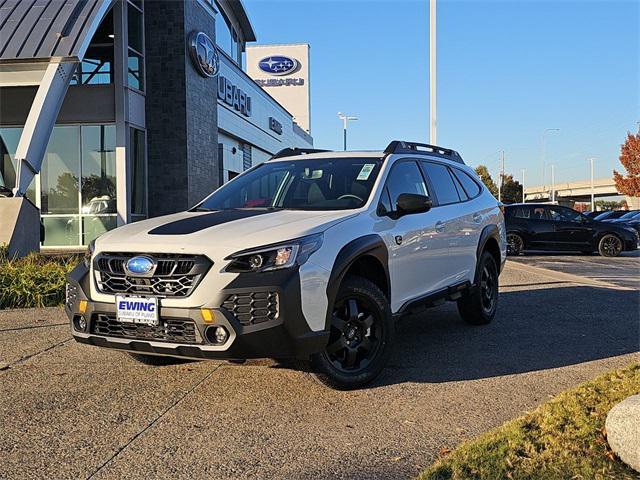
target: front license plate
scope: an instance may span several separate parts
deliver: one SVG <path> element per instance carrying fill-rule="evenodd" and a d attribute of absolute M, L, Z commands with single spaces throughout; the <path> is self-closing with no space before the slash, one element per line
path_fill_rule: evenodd
<path fill-rule="evenodd" d="M 151 297 L 116 296 L 116 313 L 118 322 L 123 322 L 150 325 L 154 326 L 159 324 L 158 305 L 158 298 Z"/>

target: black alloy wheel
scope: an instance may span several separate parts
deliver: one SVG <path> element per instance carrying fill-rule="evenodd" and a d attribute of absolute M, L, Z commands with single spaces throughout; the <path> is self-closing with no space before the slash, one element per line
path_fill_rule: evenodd
<path fill-rule="evenodd" d="M 485 313 L 488 314 L 492 313 L 495 309 L 495 304 L 497 303 L 498 291 L 498 276 L 495 267 L 495 263 L 486 262 L 483 266 L 480 279 L 480 284 L 479 286 L 480 290 L 482 307 Z"/>
<path fill-rule="evenodd" d="M 323 383 L 334 388 L 343 389 L 357 388 L 370 382 L 382 371 L 389 357 L 394 333 L 394 321 L 391 315 L 389 303 L 383 292 L 374 284 L 365 278 L 352 276 L 343 281 L 335 300 L 329 326 L 329 339 L 325 350 L 312 356 L 311 362 L 317 378 Z"/>
<path fill-rule="evenodd" d="M 615 257 L 619 255 L 622 251 L 623 247 L 622 242 L 618 236 L 612 234 L 608 234 L 603 236 L 599 244 L 599 252 L 602 256 L 607 257 Z"/>
<path fill-rule="evenodd" d="M 331 319 L 331 330 L 330 339 L 326 351 L 329 359 L 335 368 L 345 373 L 356 372 L 365 368 L 375 356 L 379 347 L 381 338 L 380 323 L 376 309 L 372 307 L 370 299 L 364 297 L 350 296 L 336 302 Z"/>
<path fill-rule="evenodd" d="M 471 289 L 458 300 L 457 304 L 459 313 L 464 321 L 473 325 L 482 325 L 490 323 L 494 317 L 497 310 L 499 295 L 499 273 L 496 261 L 492 255 L 488 252 L 484 251 L 478 261 L 475 284 Z"/>
<path fill-rule="evenodd" d="M 524 242 L 521 236 L 517 234 L 513 233 L 507 233 L 507 254 L 517 256 L 524 252 Z"/>

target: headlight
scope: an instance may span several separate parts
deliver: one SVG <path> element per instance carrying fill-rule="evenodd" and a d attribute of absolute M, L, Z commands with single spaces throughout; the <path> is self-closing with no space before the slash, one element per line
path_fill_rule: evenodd
<path fill-rule="evenodd" d="M 227 260 L 231 260 L 225 271 L 237 273 L 258 272 L 264 272 L 278 269 L 289 268 L 295 265 L 302 265 L 309 257 L 309 256 L 320 248 L 322 244 L 322 234 L 317 234 L 276 245 L 242 251 L 228 257 Z"/>
<path fill-rule="evenodd" d="M 91 259 L 95 249 L 95 239 L 91 241 L 90 241 L 87 247 L 87 249 L 84 255 L 83 261 L 85 266 L 89 269 L 91 264 Z"/>

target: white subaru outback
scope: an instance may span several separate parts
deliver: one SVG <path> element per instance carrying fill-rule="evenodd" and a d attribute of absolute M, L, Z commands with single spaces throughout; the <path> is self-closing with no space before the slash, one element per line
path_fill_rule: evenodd
<path fill-rule="evenodd" d="M 292 358 L 308 361 L 320 380 L 336 388 L 356 388 L 373 380 L 385 366 L 393 344 L 395 321 L 400 315 L 449 300 L 456 300 L 461 317 L 470 324 L 486 324 L 494 317 L 498 301 L 498 278 L 506 257 L 505 225 L 500 205 L 455 151 L 430 145 L 393 141 L 383 152 L 339 152 L 287 149 L 227 183 L 189 211 L 130 224 L 102 235 L 90 246 L 85 259 L 69 276 L 66 305 L 74 338 L 83 343 L 128 351 L 145 364 L 163 364 L 175 358 L 202 359 Z"/>

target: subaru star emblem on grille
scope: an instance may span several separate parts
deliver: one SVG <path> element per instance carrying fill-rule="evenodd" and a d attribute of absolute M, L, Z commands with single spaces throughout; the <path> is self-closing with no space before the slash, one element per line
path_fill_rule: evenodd
<path fill-rule="evenodd" d="M 277 55 L 275 56 L 266 57 L 261 60 L 258 65 L 261 70 L 272 75 L 280 76 L 289 74 L 296 70 L 298 66 L 298 62 L 296 59 L 285 56 Z"/>
<path fill-rule="evenodd" d="M 156 268 L 156 263 L 152 258 L 145 256 L 137 256 L 133 257 L 126 261 L 125 268 L 126 273 L 131 276 L 151 276 Z"/>

